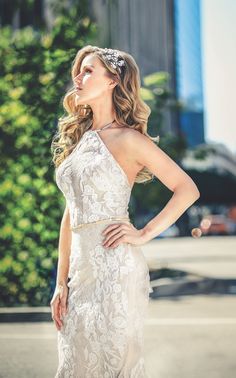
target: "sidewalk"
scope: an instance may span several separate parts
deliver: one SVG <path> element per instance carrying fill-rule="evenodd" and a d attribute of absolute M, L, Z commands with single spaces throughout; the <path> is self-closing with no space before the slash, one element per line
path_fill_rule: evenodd
<path fill-rule="evenodd" d="M 150 293 L 150 298 L 155 299 L 163 297 L 174 297 L 186 295 L 213 294 L 221 294 L 236 295 L 236 237 L 203 237 L 199 239 L 192 238 L 156 239 L 142 246 L 142 248 L 150 270 L 151 285 L 154 293 Z M 51 321 L 51 311 L 49 306 L 47 307 L 26 307 L 0 308 L 0 322 L 26 322 Z"/>
<path fill-rule="evenodd" d="M 229 278 L 236 279 L 236 236 L 227 236 L 225 237 L 218 236 L 214 237 L 204 237 L 197 239 L 190 237 L 167 239 L 156 239 L 151 241 L 142 247 L 150 269 L 151 270 L 159 269 L 165 267 L 187 271 L 187 272 L 213 278 Z"/>
<path fill-rule="evenodd" d="M 163 298 L 150 301 L 144 332 L 144 354 L 147 370 L 151 378 L 223 378 L 234 378 L 236 366 L 235 358 L 236 350 L 235 340 L 236 336 L 236 302 L 234 297 L 230 296 L 198 295 L 200 296 L 190 296 Z M 55 376 L 58 361 L 57 348 L 57 331 L 53 322 L 33 322 L 29 323 L 0 323 L 0 377 L 9 378 L 51 378 Z"/>
<path fill-rule="evenodd" d="M 156 239 L 151 241 L 142 247 L 146 259 L 150 270 L 151 285 L 154 291 L 149 295 L 153 298 L 174 295 L 187 295 L 212 293 L 231 294 L 236 294 L 236 237 L 232 236 L 228 237 L 217 237 L 204 237 L 197 239 L 191 237 L 168 239 Z M 166 277 L 160 278 L 161 271 Z"/>

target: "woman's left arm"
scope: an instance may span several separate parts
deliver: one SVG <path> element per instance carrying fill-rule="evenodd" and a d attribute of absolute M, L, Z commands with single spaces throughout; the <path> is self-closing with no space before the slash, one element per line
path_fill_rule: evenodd
<path fill-rule="evenodd" d="M 132 149 L 138 163 L 148 168 L 167 188 L 173 192 L 173 194 L 171 198 L 160 212 L 146 224 L 142 231 L 143 238 L 145 242 L 150 240 L 157 236 L 169 227 L 200 197 L 200 193 L 196 185 L 189 175 L 177 164 L 159 147 L 155 144 L 147 137 L 139 133 L 135 133 L 135 142 Z"/>
<path fill-rule="evenodd" d="M 184 212 L 188 208 L 201 196 L 196 185 L 188 174 L 178 165 L 162 150 L 151 140 L 146 136 L 135 130 L 131 130 L 126 136 L 125 140 L 127 150 L 131 155 L 133 160 L 143 168 L 144 166 L 148 168 L 167 188 L 173 192 L 172 196 L 160 213 L 153 218 L 146 224 L 144 228 L 138 230 L 131 224 L 128 225 L 124 223 L 118 224 L 112 224 L 105 228 L 102 234 L 104 236 L 103 245 L 105 247 L 113 248 L 117 246 L 121 243 L 128 243 L 136 245 L 140 245 L 144 244 L 157 236 L 172 225 Z"/>

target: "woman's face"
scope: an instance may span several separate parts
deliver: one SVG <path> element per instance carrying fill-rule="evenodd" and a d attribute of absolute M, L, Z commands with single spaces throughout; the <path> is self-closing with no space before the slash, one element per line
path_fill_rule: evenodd
<path fill-rule="evenodd" d="M 75 76 L 73 80 L 76 90 L 76 104 L 79 105 L 86 105 L 84 104 L 92 105 L 97 99 L 108 95 L 109 91 L 111 93 L 113 89 L 116 84 L 112 79 L 108 77 L 106 68 L 102 64 L 100 60 L 94 55 L 90 54 L 85 57 L 81 63 L 80 71 L 76 77 Z"/>

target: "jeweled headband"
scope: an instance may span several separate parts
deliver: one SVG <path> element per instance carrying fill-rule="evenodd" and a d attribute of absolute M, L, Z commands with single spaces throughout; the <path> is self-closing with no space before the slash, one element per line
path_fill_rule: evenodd
<path fill-rule="evenodd" d="M 119 56 L 119 52 L 117 50 L 105 48 L 103 49 L 102 50 L 102 54 L 107 63 L 111 65 L 114 69 L 117 69 L 120 74 L 121 72 L 121 67 L 124 66 L 125 66 L 125 61 Z"/>

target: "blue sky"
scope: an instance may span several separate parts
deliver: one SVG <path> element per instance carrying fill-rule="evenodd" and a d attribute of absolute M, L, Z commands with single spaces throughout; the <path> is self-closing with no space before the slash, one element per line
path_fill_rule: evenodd
<path fill-rule="evenodd" d="M 236 0 L 201 0 L 202 26 L 202 57 L 203 79 L 204 106 L 205 110 L 205 127 L 206 141 L 210 141 L 220 142 L 226 145 L 232 152 L 236 153 L 236 56 Z"/>

